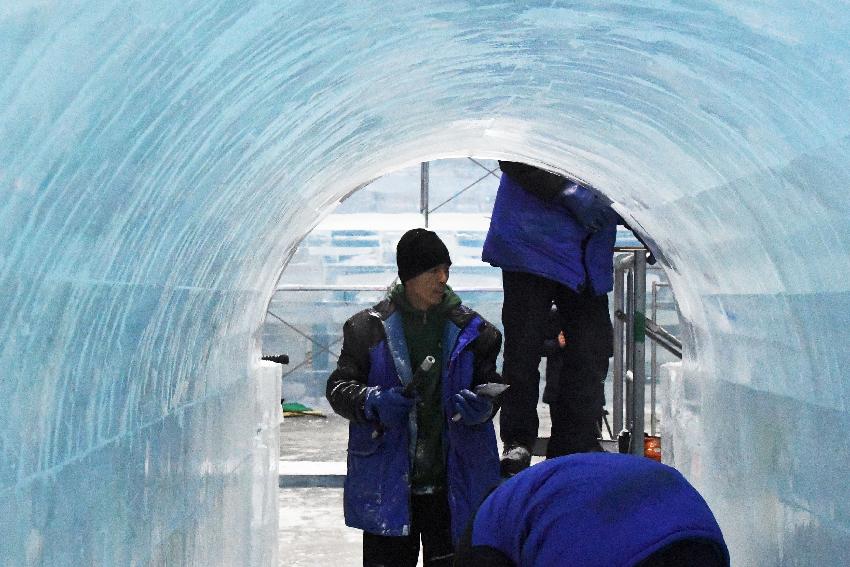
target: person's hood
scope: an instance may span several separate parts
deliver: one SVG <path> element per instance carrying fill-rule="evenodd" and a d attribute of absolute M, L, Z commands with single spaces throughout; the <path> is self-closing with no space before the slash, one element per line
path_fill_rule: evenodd
<path fill-rule="evenodd" d="M 472 545 L 489 547 L 498 550 L 517 565 L 560 565 L 570 567 L 622 567 L 633 566 L 672 543 L 686 538 L 711 541 L 729 565 L 729 556 L 721 530 L 706 502 L 690 483 L 675 469 L 644 457 L 604 453 L 588 453 L 550 459 L 529 468 L 506 481 L 488 497 L 477 512 L 472 535 Z"/>

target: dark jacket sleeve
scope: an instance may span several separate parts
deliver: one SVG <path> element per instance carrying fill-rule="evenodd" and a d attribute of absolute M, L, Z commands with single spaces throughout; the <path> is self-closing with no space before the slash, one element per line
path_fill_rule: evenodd
<path fill-rule="evenodd" d="M 505 383 L 496 368 L 496 360 L 501 349 L 502 337 L 500 331 L 487 321 L 482 321 L 479 334 L 474 343 L 473 377 L 472 382 L 473 386 L 490 382 Z M 492 418 L 500 408 L 501 395 L 493 401 Z"/>
<path fill-rule="evenodd" d="M 553 200 L 564 188 L 568 181 L 566 178 L 539 168 L 526 164 L 517 162 L 499 161 L 500 169 L 525 190 L 543 200 L 548 202 Z"/>
<path fill-rule="evenodd" d="M 368 421 L 364 413 L 365 400 L 369 389 L 367 383 L 370 366 L 369 355 L 369 315 L 362 311 L 350 319 L 343 325 L 343 344 L 337 367 L 329 376 L 326 387 L 326 396 L 332 407 L 336 413 L 350 420 L 360 423 L 364 423 Z"/>
<path fill-rule="evenodd" d="M 493 325 L 486 321 L 482 321 L 479 333 L 479 335 L 475 341 L 474 346 L 473 378 L 472 383 L 473 386 L 490 382 L 495 382 L 502 383 L 503 381 L 496 369 L 496 359 L 501 349 L 502 335 Z"/>

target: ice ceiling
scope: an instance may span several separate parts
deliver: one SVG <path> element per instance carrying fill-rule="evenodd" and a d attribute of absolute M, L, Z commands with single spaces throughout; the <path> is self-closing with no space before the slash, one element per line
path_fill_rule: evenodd
<path fill-rule="evenodd" d="M 707 497 L 727 537 L 735 564 L 850 564 L 850 252 L 850 7 L 840 0 L 809 3 L 708 1 L 632 2 L 400 1 L 396 2 L 19 0 L 0 3 L 0 528 L 1 565 L 275 564 L 277 370 L 259 363 L 258 332 L 272 288 L 294 243 L 349 191 L 384 172 L 427 159 L 467 155 L 532 161 L 564 171 L 603 190 L 658 245 L 687 325 L 683 371 L 666 434 L 675 445 L 675 462 Z"/>

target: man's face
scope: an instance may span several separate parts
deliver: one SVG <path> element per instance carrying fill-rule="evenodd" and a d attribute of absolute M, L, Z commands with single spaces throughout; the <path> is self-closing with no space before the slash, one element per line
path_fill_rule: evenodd
<path fill-rule="evenodd" d="M 413 307 L 419 310 L 426 310 L 440 304 L 442 301 L 449 275 L 449 264 L 440 264 L 406 281 L 404 285 L 406 297 Z"/>

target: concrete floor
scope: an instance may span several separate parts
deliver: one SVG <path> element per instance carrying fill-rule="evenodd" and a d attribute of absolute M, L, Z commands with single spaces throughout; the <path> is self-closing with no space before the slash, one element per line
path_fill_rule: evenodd
<path fill-rule="evenodd" d="M 280 454 L 282 475 L 279 496 L 279 553 L 281 566 L 309 566 L 330 565 L 334 567 L 355 567 L 362 564 L 362 536 L 360 531 L 345 526 L 343 516 L 341 478 L 338 473 L 344 471 L 347 437 L 347 420 L 330 413 L 327 418 L 311 417 L 286 418 L 281 426 Z M 547 405 L 540 404 L 538 411 L 540 418 L 540 433 L 548 436 L 550 424 Z"/>
<path fill-rule="evenodd" d="M 344 526 L 341 488 L 292 488 L 279 490 L 280 513 L 279 518 L 279 566 L 304 567 L 328 566 L 341 567 L 358 566 L 362 564 L 361 542 L 362 538 L 361 531 Z"/>
<path fill-rule="evenodd" d="M 313 463 L 337 463 L 329 467 L 345 465 L 348 421 L 331 413 L 327 418 L 311 417 L 285 418 L 281 426 L 280 445 L 280 456 L 285 473 L 297 472 L 306 477 L 313 477 L 318 482 L 289 482 L 300 485 L 319 484 L 295 488 L 281 488 L 279 492 L 279 554 L 281 566 L 312 566 L 328 565 L 336 567 L 358 566 L 362 564 L 361 532 L 344 525 L 341 487 L 328 487 L 322 476 L 310 474 L 328 472 Z"/>

